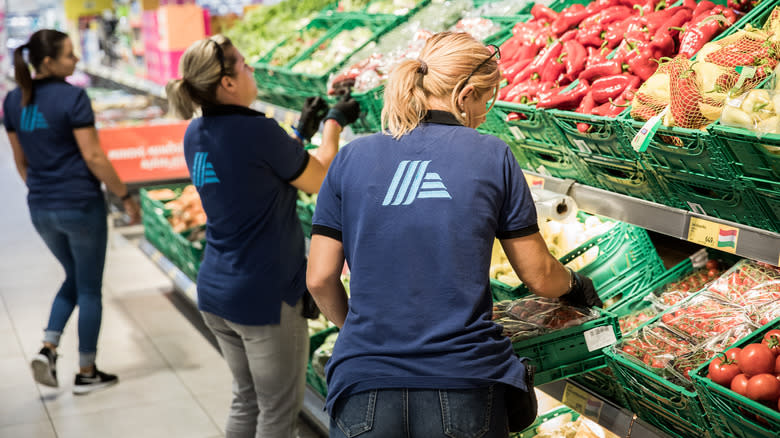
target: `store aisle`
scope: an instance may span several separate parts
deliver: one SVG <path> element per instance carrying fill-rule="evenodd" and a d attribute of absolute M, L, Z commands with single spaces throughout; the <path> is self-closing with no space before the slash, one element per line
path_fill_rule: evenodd
<path fill-rule="evenodd" d="M 98 367 L 119 376 L 120 385 L 93 394 L 76 397 L 71 392 L 78 359 L 75 312 L 66 328 L 59 351 L 58 372 L 61 387 L 56 389 L 37 385 L 33 380 L 28 361 L 38 351 L 50 304 L 64 274 L 30 223 L 25 197 L 26 189 L 16 173 L 7 139 L 3 133 L 0 143 L 0 300 L 0 437 L 52 438 L 133 437 L 155 438 L 172 437 L 203 438 L 222 437 L 229 405 L 231 381 L 227 367 L 216 349 L 199 333 L 165 295 L 173 292 L 171 282 L 136 248 L 115 231 L 110 236 L 103 291 L 103 323 L 99 340 Z M 314 434 L 302 425 L 301 438 L 313 438 Z"/>

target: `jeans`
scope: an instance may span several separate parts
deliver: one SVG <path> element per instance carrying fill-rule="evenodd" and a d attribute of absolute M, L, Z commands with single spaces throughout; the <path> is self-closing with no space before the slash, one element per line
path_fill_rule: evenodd
<path fill-rule="evenodd" d="M 428 389 L 385 389 L 373 390 L 340 397 L 334 406 L 330 423 L 330 438 L 389 438 L 414 437 L 435 438 L 439 437 L 458 438 L 507 438 L 509 433 L 508 429 L 503 384 L 494 384 L 487 387 L 475 389 L 444 390 Z"/>
<path fill-rule="evenodd" d="M 205 322 L 216 337 L 222 353 L 231 371 L 233 378 L 233 398 L 226 428 L 226 438 L 295 438 L 297 434 L 297 419 L 303 404 L 303 396 L 305 388 L 305 376 L 309 350 L 308 323 L 302 315 L 302 301 L 294 307 L 282 302 L 280 323 L 275 325 L 249 326 L 234 323 L 207 312 L 201 312 Z"/>
<path fill-rule="evenodd" d="M 45 243 L 64 269 L 66 277 L 55 297 L 43 341 L 58 345 L 62 333 L 76 305 L 79 305 L 78 326 L 80 366 L 87 367 L 94 364 L 102 315 L 101 292 L 108 234 L 105 202 L 102 198 L 90 202 L 84 208 L 66 209 L 47 209 L 31 208 L 30 212 L 33 225 Z"/>

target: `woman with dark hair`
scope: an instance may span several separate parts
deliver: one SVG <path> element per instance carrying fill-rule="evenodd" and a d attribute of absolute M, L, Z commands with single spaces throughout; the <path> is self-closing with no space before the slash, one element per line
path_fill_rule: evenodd
<path fill-rule="evenodd" d="M 95 361 L 102 314 L 101 291 L 107 241 L 106 205 L 100 186 L 101 182 L 122 201 L 126 212 L 137 222 L 140 212 L 137 202 L 133 200 L 100 146 L 90 102 L 85 91 L 66 83 L 64 79 L 73 73 L 78 60 L 73 51 L 73 45 L 67 33 L 46 29 L 35 32 L 26 43 L 14 51 L 15 77 L 18 87 L 9 93 L 3 103 L 5 126 L 18 172 L 29 188 L 28 201 L 32 222 L 40 236 L 63 267 L 66 277 L 55 297 L 40 352 L 34 357 L 31 364 L 35 380 L 42 385 L 57 387 L 56 358 L 61 334 L 74 309 L 78 304 L 79 368 L 73 390 L 74 394 L 83 394 L 118 383 L 117 376 L 98 371 Z M 25 52 L 36 73 L 33 78 L 24 57 Z"/>

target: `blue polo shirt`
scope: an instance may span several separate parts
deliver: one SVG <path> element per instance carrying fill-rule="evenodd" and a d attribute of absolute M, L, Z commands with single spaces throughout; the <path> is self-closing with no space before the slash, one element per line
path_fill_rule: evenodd
<path fill-rule="evenodd" d="M 349 311 L 327 367 L 328 393 L 326 407 L 330 412 L 337 397 L 377 388 L 474 388 L 499 381 L 525 390 L 525 369 L 514 353 L 509 339 L 501 335 L 501 328 L 492 321 L 492 302 L 489 286 L 489 267 L 494 239 L 521 237 L 538 232 L 536 212 L 525 178 L 507 145 L 496 137 L 478 134 L 475 130 L 461 126 L 451 114 L 432 110 L 421 125 L 398 140 L 382 133 L 354 140 L 336 155 L 319 194 L 311 232 L 341 241 L 351 270 Z"/>
<path fill-rule="evenodd" d="M 7 132 L 13 132 L 17 134 L 28 165 L 27 171 L 28 203 L 31 208 L 52 209 L 65 209 L 80 208 L 97 199 L 102 198 L 99 180 L 91 173 L 81 153 L 73 133 L 74 129 L 94 126 L 94 116 L 90 102 L 84 89 L 73 86 L 58 78 L 48 78 L 33 81 L 33 99 L 25 108 L 21 107 L 21 88 L 16 88 L 7 95 L 3 103 L 4 123 Z"/>
<path fill-rule="evenodd" d="M 223 105 L 203 108 L 203 117 L 193 120 L 187 128 L 184 139 L 184 151 L 191 178 L 200 195 L 207 218 L 206 240 L 207 244 L 197 281 L 198 308 L 239 324 L 252 325 L 279 324 L 282 301 L 294 306 L 305 292 L 305 260 L 304 237 L 296 211 L 297 191 L 289 182 L 301 175 L 308 162 L 309 156 L 300 143 L 292 139 L 274 120 L 246 107 Z"/>

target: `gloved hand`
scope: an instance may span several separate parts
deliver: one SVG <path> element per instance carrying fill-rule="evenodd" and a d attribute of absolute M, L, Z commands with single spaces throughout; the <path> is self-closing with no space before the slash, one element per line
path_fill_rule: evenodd
<path fill-rule="evenodd" d="M 328 105 L 321 97 L 317 96 L 318 97 L 310 97 L 306 98 L 301 114 L 298 125 L 295 130 L 299 137 L 304 141 L 309 141 L 319 128 L 319 126 L 328 112 Z"/>
<path fill-rule="evenodd" d="M 573 278 L 573 285 L 570 291 L 564 295 L 560 297 L 561 302 L 570 305 L 580 307 L 603 307 L 603 303 L 599 297 L 595 289 L 591 279 L 572 270 L 570 270 Z"/>
<path fill-rule="evenodd" d="M 324 120 L 332 119 L 336 121 L 341 127 L 345 127 L 350 124 L 356 121 L 360 114 L 360 107 L 357 101 L 354 100 L 349 93 L 345 93 L 340 99 L 330 110 Z"/>

